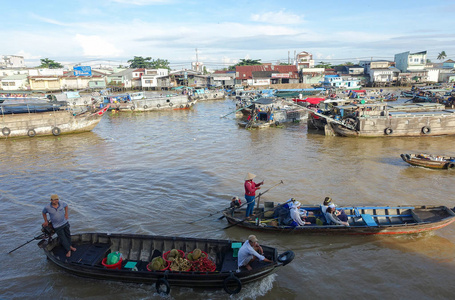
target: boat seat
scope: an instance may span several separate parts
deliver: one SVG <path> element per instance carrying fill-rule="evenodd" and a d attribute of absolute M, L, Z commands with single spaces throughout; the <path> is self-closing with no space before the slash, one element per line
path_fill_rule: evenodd
<path fill-rule="evenodd" d="M 378 225 L 371 215 L 369 214 L 361 214 L 362 219 L 363 219 L 367 226 L 378 226 Z"/>
<path fill-rule="evenodd" d="M 100 243 L 96 244 L 84 244 L 76 245 L 77 251 L 73 252 L 69 259 L 65 257 L 66 253 L 62 246 L 56 254 L 57 255 L 73 263 L 88 265 L 93 266 L 97 264 L 100 264 L 102 260 L 110 250 L 110 244 L 104 243 Z"/>

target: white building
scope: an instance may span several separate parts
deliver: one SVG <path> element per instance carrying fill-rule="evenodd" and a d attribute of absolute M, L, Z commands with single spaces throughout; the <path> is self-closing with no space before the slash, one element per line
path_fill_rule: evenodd
<path fill-rule="evenodd" d="M 296 64 L 298 71 L 301 71 L 303 69 L 314 68 L 314 62 L 312 54 L 308 53 L 309 52 L 302 51 L 296 55 Z"/>
<path fill-rule="evenodd" d="M 144 88 L 163 87 L 168 87 L 169 85 L 169 70 L 167 69 L 163 69 L 159 68 L 161 69 L 145 69 L 144 73 L 141 78 L 142 87 Z"/>
<path fill-rule="evenodd" d="M 28 88 L 28 76 L 24 74 L 19 74 L 21 75 L 12 75 L 4 77 L 1 80 L 1 86 L 2 90 L 7 91 L 27 90 Z"/>
<path fill-rule="evenodd" d="M 2 55 L 4 56 L 0 56 L 0 68 L 23 68 L 25 67 L 24 58 L 23 56 L 9 55 Z"/>
<path fill-rule="evenodd" d="M 409 52 L 398 53 L 400 54 L 395 54 L 395 56 L 394 60 L 397 68 L 402 72 L 406 72 L 419 71 L 424 69 L 426 64 L 427 58 L 427 51 L 424 51 L 415 53 L 411 53 L 408 51 Z"/>

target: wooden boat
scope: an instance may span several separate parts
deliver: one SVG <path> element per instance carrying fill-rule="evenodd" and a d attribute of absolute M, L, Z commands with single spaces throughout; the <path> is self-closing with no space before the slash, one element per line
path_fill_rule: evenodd
<path fill-rule="evenodd" d="M 143 235 L 95 233 L 72 234 L 72 244 L 77 249 L 70 258 L 67 258 L 58 238 L 50 238 L 41 240 L 38 245 L 43 249 L 48 259 L 65 270 L 76 275 L 93 278 L 138 283 L 156 283 L 158 294 L 165 288 L 164 293 L 169 293 L 170 286 L 182 286 L 196 288 L 224 288 L 229 294 L 238 293 L 244 284 L 263 278 L 292 261 L 294 254 L 291 250 L 278 255 L 276 248 L 261 245 L 267 258 L 271 259 L 273 263 L 254 261 L 251 265 L 253 269 L 249 272 L 246 268 L 237 269 L 237 257 L 234 253 L 242 243 L 236 241 Z M 217 266 L 214 272 L 177 271 L 164 270 L 160 271 L 148 271 L 147 266 L 152 259 L 172 249 L 182 250 L 185 254 L 196 248 L 202 249 Z M 102 263 L 109 253 L 117 251 L 122 254 L 123 258 L 118 270 L 105 267 Z M 126 268 L 128 264 L 130 268 Z"/>
<path fill-rule="evenodd" d="M 106 96 L 104 99 L 104 103 L 115 102 L 111 104 L 112 108 L 121 111 L 139 111 L 143 112 L 148 111 L 175 110 L 179 110 L 188 109 L 192 108 L 197 101 L 197 99 L 190 99 L 188 95 L 173 94 L 169 95 L 157 96 L 148 96 L 143 92 L 138 92 L 130 95 L 126 95 L 126 100 L 114 100 L 118 98 Z"/>
<path fill-rule="evenodd" d="M 101 109 L 75 109 L 57 102 L 56 103 L 50 102 L 45 103 L 41 102 L 32 102 L 12 104 L 4 102 L 0 106 L 0 122 L 1 134 L 4 138 L 21 137 L 30 137 L 50 135 L 59 136 L 57 135 L 64 134 L 91 131 L 101 120 L 109 106 Z"/>
<path fill-rule="evenodd" d="M 419 166 L 436 169 L 451 169 L 455 167 L 455 157 L 440 156 L 436 156 L 427 154 L 401 154 L 401 158 L 406 162 L 414 166 Z"/>
<path fill-rule="evenodd" d="M 301 210 L 306 210 L 309 214 L 307 221 L 311 221 L 312 225 L 299 226 L 295 227 L 283 225 L 279 225 L 279 220 L 272 215 L 274 210 L 278 205 L 274 206 L 273 202 L 269 202 L 268 209 L 262 213 L 261 212 L 254 214 L 260 218 L 252 221 L 244 220 L 245 210 L 236 210 L 228 209 L 222 212 L 231 225 L 227 227 L 236 225 L 247 229 L 268 232 L 282 232 L 312 234 L 335 234 L 358 235 L 389 235 L 412 234 L 435 230 L 446 226 L 455 221 L 455 213 L 450 209 L 444 206 L 355 206 L 337 207 L 337 209 L 343 209 L 348 216 L 348 222 L 351 226 L 331 225 L 318 225 L 317 219 L 322 220 L 323 216 L 321 212 L 320 206 L 306 206 L 302 204 Z"/>

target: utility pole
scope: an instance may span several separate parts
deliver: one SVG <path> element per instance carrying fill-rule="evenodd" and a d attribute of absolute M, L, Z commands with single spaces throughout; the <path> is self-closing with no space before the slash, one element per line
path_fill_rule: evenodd
<path fill-rule="evenodd" d="M 288 66 L 290 63 L 290 52 L 288 49 Z"/>
<path fill-rule="evenodd" d="M 195 51 L 196 49 L 196 72 L 198 72 L 198 52 L 196 47 Z"/>

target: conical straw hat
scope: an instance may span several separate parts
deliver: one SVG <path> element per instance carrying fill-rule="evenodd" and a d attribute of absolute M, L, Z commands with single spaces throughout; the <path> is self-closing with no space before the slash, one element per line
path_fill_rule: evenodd
<path fill-rule="evenodd" d="M 256 175 L 251 173 L 247 173 L 246 178 L 245 176 L 245 180 L 251 180 L 256 177 Z"/>

